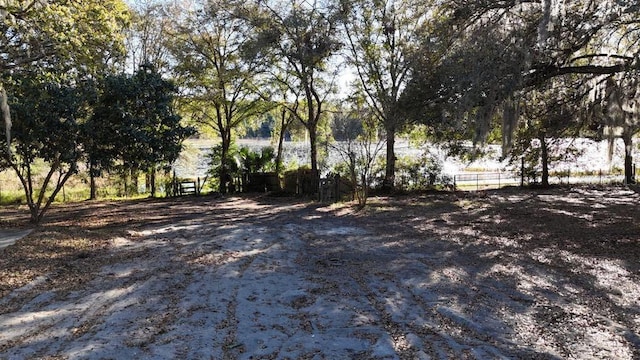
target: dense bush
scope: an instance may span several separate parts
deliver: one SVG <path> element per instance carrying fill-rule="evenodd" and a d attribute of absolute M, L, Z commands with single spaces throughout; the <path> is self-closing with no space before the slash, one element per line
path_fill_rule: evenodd
<path fill-rule="evenodd" d="M 396 184 L 398 189 L 408 191 L 432 189 L 441 186 L 450 185 L 452 181 L 449 176 L 443 174 L 443 161 L 427 151 L 418 156 L 403 156 L 398 158 L 396 164 L 397 168 L 396 177 Z"/>

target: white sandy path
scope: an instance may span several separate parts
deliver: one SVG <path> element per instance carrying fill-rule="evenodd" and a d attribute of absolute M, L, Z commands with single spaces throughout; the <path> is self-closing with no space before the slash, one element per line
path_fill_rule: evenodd
<path fill-rule="evenodd" d="M 203 222 L 153 228 L 113 240 L 113 251 L 130 253 L 129 260 L 104 268 L 94 280 L 78 291 L 66 294 L 44 292 L 16 312 L 0 315 L 0 359 L 55 357 L 66 359 L 357 359 L 459 359 L 513 359 L 522 358 L 563 359 L 558 347 L 581 359 L 633 359 L 633 345 L 625 339 L 632 330 L 613 320 L 599 319 L 599 323 L 567 323 L 569 327 L 581 324 L 586 328 L 562 329 L 572 342 L 558 345 L 551 325 L 539 316 L 559 313 L 576 321 L 591 318 L 589 312 L 557 292 L 567 281 L 552 268 L 507 260 L 507 253 L 439 241 L 406 239 L 413 247 L 391 241 L 351 224 L 310 216 L 297 222 L 262 221 L 230 223 Z M 520 271 L 517 287 L 500 277 Z M 540 302 L 540 293 L 548 297 L 551 302 Z M 9 298 L 25 293 L 18 289 Z M 638 292 L 638 283 L 628 284 Z"/>
<path fill-rule="evenodd" d="M 377 296 L 400 290 L 378 279 L 369 290 L 341 270 L 344 260 L 326 256 L 319 265 L 336 274 L 305 273 L 300 265 L 308 256 L 304 237 L 310 237 L 308 230 L 292 223 L 278 228 L 257 227 L 221 228 L 202 226 L 162 228 L 141 233 L 132 240 L 114 239 L 115 248 L 140 254 L 129 262 L 107 267 L 86 289 L 60 297 L 47 291 L 18 312 L 0 316 L 0 342 L 13 342 L 11 348 L 0 356 L 15 359 L 52 356 L 74 359 L 121 359 L 125 358 L 184 359 L 265 358 L 270 356 L 295 358 L 310 357 L 345 359 L 356 357 L 397 358 L 398 346 L 412 346 L 417 356 L 427 359 L 423 342 L 416 333 L 402 334 L 402 339 L 394 339 L 378 311 L 386 309 L 395 316 L 404 317 L 413 311 L 389 296 L 387 305 L 372 299 Z M 315 232 L 322 236 L 344 238 L 348 235 L 365 235 L 365 231 L 355 228 L 316 228 Z M 450 336 L 433 332 L 442 344 L 434 347 L 461 351 L 468 346 L 457 344 Z M 484 351 L 481 345 L 474 352 L 482 354 L 501 352 L 487 344 Z M 424 327 L 434 325 L 416 315 L 410 320 L 424 322 Z"/>
<path fill-rule="evenodd" d="M 283 229 L 246 227 L 228 229 L 204 226 L 182 228 L 178 227 L 156 229 L 138 234 L 133 240 L 114 239 L 115 250 L 137 251 L 139 255 L 129 262 L 108 267 L 84 289 L 61 298 L 50 292 L 43 293 L 19 311 L 0 316 L 0 343 L 10 343 L 11 347 L 1 354 L 0 358 L 19 359 L 53 355 L 73 359 L 174 358 L 195 359 L 233 357 L 240 356 L 239 352 L 259 358 L 271 354 L 286 354 L 294 359 L 306 353 L 321 353 L 332 358 L 349 358 L 353 353 L 367 351 L 371 346 L 370 340 L 355 337 L 350 321 L 352 311 L 335 310 L 335 304 L 315 305 L 314 311 L 326 314 L 326 330 L 321 331 L 312 327 L 301 331 L 298 310 L 312 286 L 294 262 L 305 244 L 293 234 Z M 362 331 L 383 334 L 384 330 L 366 328 Z M 393 349 L 381 347 L 380 351 L 393 355 Z"/>

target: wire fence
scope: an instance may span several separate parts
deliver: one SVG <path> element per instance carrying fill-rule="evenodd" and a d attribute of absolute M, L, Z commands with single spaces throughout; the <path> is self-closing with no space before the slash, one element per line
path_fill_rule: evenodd
<path fill-rule="evenodd" d="M 538 184 L 540 180 L 539 177 L 533 178 L 521 175 L 515 172 L 476 172 L 472 173 L 461 173 L 453 176 L 453 181 L 455 189 L 459 190 L 474 191 L 493 189 L 510 186 L 524 186 Z M 619 183 L 624 183 L 624 174 L 613 174 L 602 171 L 595 174 L 591 174 L 571 173 L 571 171 L 567 171 L 549 176 L 549 184 L 596 184 L 601 185 Z"/>

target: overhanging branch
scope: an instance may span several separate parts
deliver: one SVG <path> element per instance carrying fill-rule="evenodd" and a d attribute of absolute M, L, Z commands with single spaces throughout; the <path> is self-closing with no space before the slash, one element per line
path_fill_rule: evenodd
<path fill-rule="evenodd" d="M 533 87 L 541 85 L 548 80 L 554 77 L 559 76 L 573 74 L 582 74 L 603 75 L 614 74 L 630 70 L 633 68 L 629 64 L 623 63 L 609 66 L 592 65 L 576 66 L 562 66 L 548 65 L 536 67 L 532 72 L 524 77 L 524 87 Z"/>
<path fill-rule="evenodd" d="M 634 58 L 630 56 L 619 55 L 615 54 L 598 53 L 596 54 L 589 54 L 576 57 L 569 60 L 569 63 L 573 63 L 579 60 L 587 59 L 600 58 L 606 58 L 617 59 L 626 61 L 630 61 L 629 62 L 634 60 Z"/>

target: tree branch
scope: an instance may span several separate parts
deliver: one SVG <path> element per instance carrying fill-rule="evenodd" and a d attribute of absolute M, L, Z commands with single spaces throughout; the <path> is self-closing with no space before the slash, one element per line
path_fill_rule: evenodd
<path fill-rule="evenodd" d="M 546 81 L 554 77 L 571 74 L 582 74 L 603 75 L 619 73 L 630 70 L 632 68 L 628 63 L 605 66 L 594 65 L 574 66 L 566 66 L 566 67 L 551 65 L 540 66 L 534 69 L 534 71 L 524 77 L 524 87 L 533 87 L 541 85 Z"/>
<path fill-rule="evenodd" d="M 596 54 L 589 54 L 576 57 L 569 60 L 568 63 L 572 63 L 583 59 L 591 59 L 600 57 L 618 59 L 631 62 L 635 59 L 634 58 L 630 56 L 619 55 L 617 54 L 612 54 L 598 53 Z"/>

